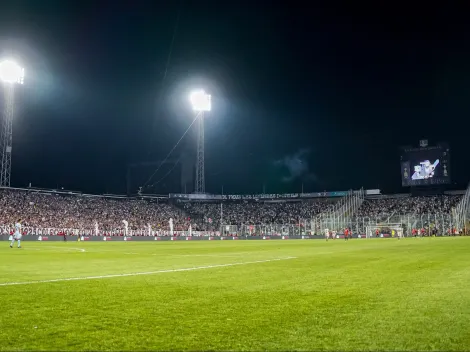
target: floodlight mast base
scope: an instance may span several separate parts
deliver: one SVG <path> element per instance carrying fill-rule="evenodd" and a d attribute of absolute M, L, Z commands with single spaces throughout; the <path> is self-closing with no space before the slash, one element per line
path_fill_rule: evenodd
<path fill-rule="evenodd" d="M 0 160 L 1 164 L 0 175 L 0 187 L 10 187 L 11 169 L 12 138 L 12 125 L 14 113 L 14 91 L 15 87 L 14 84 L 4 84 L 4 107 L 2 123 Z"/>
<path fill-rule="evenodd" d="M 204 154 L 204 111 L 198 111 L 198 124 L 197 147 L 196 173 L 195 194 L 201 194 L 205 193 L 205 177 Z"/>

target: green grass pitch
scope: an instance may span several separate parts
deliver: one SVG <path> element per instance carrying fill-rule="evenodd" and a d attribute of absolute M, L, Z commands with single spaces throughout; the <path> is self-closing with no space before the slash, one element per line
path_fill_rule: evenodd
<path fill-rule="evenodd" d="M 315 240 L 128 242 L 23 242 L 23 249 L 10 249 L 7 242 L 0 242 L 0 350 L 320 350 L 470 350 L 470 237 L 449 238 L 366 239 L 325 241 Z"/>

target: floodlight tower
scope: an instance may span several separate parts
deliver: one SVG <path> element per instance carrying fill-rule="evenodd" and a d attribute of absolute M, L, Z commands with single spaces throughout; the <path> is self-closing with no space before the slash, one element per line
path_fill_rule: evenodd
<path fill-rule="evenodd" d="M 195 193 L 205 193 L 205 179 L 204 156 L 204 121 L 205 113 L 211 111 L 211 95 L 206 94 L 203 90 L 193 92 L 190 96 L 190 100 L 192 105 L 193 110 L 197 113 L 198 123 L 197 150 L 196 173 Z"/>
<path fill-rule="evenodd" d="M 0 161 L 1 162 L 0 179 L 0 186 L 5 187 L 10 187 L 11 167 L 12 139 L 12 124 L 15 111 L 15 85 L 24 83 L 24 68 L 23 68 L 12 60 L 5 60 L 0 62 L 0 79 L 4 87 L 4 115 L 2 121 Z"/>

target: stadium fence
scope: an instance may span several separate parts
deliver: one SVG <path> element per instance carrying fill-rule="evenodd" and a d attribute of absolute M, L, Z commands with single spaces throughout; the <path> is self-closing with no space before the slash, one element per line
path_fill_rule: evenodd
<path fill-rule="evenodd" d="M 451 214 L 437 213 L 435 214 L 418 214 L 396 215 L 384 220 L 384 217 L 379 216 L 375 217 L 366 217 L 344 218 L 333 215 L 328 216 L 326 215 L 311 219 L 299 219 L 297 222 L 288 224 L 263 224 L 243 225 L 223 224 L 221 231 L 222 235 L 238 234 L 243 235 L 272 235 L 276 234 L 289 236 L 310 235 L 315 235 L 324 236 L 324 229 L 334 230 L 341 233 L 343 229 L 347 228 L 351 229 L 354 234 L 367 234 L 367 230 L 373 228 L 382 228 L 387 227 L 394 228 L 400 225 L 405 235 L 409 235 L 412 229 L 419 229 L 423 228 L 428 229 L 436 228 L 440 234 L 447 234 L 455 228 L 461 231 L 464 227 L 457 227 Z"/>

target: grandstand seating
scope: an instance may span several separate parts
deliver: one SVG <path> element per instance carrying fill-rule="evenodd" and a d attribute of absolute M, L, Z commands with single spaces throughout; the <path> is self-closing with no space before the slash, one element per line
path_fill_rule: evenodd
<path fill-rule="evenodd" d="M 158 231 L 169 231 L 168 221 L 172 217 L 175 231 L 186 231 L 191 223 L 192 230 L 205 231 L 219 231 L 222 225 L 232 225 L 236 232 L 241 226 L 254 225 L 293 225 L 302 223 L 305 229 L 315 233 L 321 233 L 326 226 L 321 222 L 328 217 L 334 217 L 339 198 L 328 199 L 324 198 L 290 201 L 283 200 L 269 201 L 242 201 L 204 202 L 186 201 L 172 202 L 168 199 L 162 200 L 79 195 L 48 191 L 2 189 L 0 193 L 0 224 L 4 229 L 11 228 L 20 217 L 23 221 L 23 226 L 27 228 L 46 228 L 86 231 L 90 233 L 123 233 L 123 220 L 128 221 L 130 230 L 137 234 L 148 234 Z M 404 196 L 377 196 L 373 198 L 365 198 L 355 212 L 343 217 L 341 221 L 327 226 L 351 227 L 354 231 L 363 232 L 366 225 L 388 221 L 403 222 L 406 216 L 409 226 L 426 226 L 430 223 L 440 222 L 442 226 L 451 226 L 451 211 L 461 199 L 461 195 L 450 195 L 423 197 Z M 95 231 L 96 223 L 99 231 Z"/>
<path fill-rule="evenodd" d="M 410 228 L 417 228 L 426 227 L 430 224 L 436 224 L 443 228 L 447 228 L 451 226 L 451 211 L 461 199 L 461 195 L 421 196 L 413 197 L 409 195 L 380 197 L 364 200 L 361 206 L 351 219 L 352 228 L 357 228 L 357 232 L 365 232 L 365 226 L 374 224 L 389 223 L 397 223 L 404 224 Z"/>

